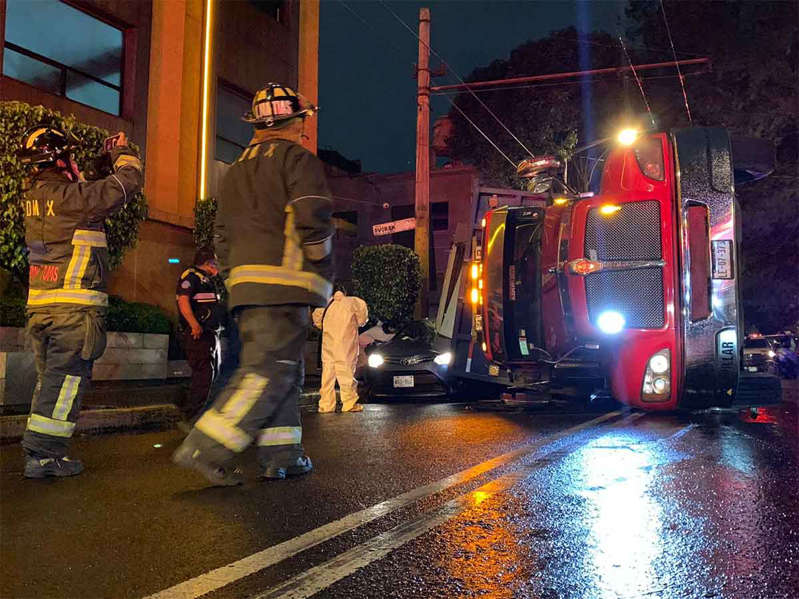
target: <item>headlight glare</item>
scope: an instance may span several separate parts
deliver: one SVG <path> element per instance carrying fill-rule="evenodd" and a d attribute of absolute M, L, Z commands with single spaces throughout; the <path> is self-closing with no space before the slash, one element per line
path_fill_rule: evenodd
<path fill-rule="evenodd" d="M 371 353 L 368 358 L 368 365 L 373 368 L 378 368 L 384 363 L 384 359 L 382 355 L 378 353 Z"/>
<path fill-rule="evenodd" d="M 434 357 L 434 362 L 439 365 L 449 365 L 452 361 L 452 352 L 445 352 L 438 355 Z"/>
<path fill-rule="evenodd" d="M 622 314 L 613 310 L 608 310 L 601 313 L 597 319 L 597 326 L 603 333 L 610 334 L 617 334 L 622 331 L 625 325 L 625 320 Z"/>
<path fill-rule="evenodd" d="M 658 353 L 651 357 L 648 365 L 654 374 L 663 374 L 669 370 L 669 364 L 668 359 L 664 354 Z"/>

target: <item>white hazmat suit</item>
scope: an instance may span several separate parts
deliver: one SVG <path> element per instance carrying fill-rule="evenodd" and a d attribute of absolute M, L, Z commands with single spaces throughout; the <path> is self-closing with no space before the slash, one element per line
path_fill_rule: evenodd
<path fill-rule="evenodd" d="M 337 291 L 326 308 L 317 308 L 312 314 L 314 326 L 323 330 L 322 343 L 322 371 L 319 407 L 319 412 L 334 412 L 336 405 L 335 383 L 337 379 L 339 385 L 343 412 L 361 410 L 360 405 L 356 406 L 358 397 L 354 375 L 359 352 L 358 335 L 358 327 L 364 325 L 368 319 L 368 305 L 360 298 L 346 295 L 341 291 Z"/>

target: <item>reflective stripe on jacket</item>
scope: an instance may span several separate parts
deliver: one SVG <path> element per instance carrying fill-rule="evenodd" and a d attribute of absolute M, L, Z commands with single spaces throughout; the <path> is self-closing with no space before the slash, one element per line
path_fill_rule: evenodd
<path fill-rule="evenodd" d="M 276 138 L 249 146 L 230 168 L 223 179 L 215 224 L 215 246 L 230 293 L 229 298 L 230 306 L 296 304 L 323 306 L 331 292 L 333 224 L 331 219 L 332 205 L 321 162 L 302 146 L 287 140 Z"/>
<path fill-rule="evenodd" d="M 30 263 L 28 306 L 31 310 L 42 309 L 58 304 L 101 307 L 107 305 L 107 277 L 109 270 L 109 258 L 104 220 L 119 209 L 140 189 L 142 182 L 141 165 L 138 158 L 118 148 L 112 155 L 117 169 L 115 173 L 104 179 L 92 182 L 69 182 L 64 175 L 54 169 L 43 171 L 33 182 L 22 201 Z"/>

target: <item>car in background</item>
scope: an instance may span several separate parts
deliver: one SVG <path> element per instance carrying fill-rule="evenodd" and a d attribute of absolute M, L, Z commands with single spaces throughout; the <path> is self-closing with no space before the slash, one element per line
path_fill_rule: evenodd
<path fill-rule="evenodd" d="M 770 342 L 776 354 L 775 360 L 777 368 L 777 372 L 782 378 L 794 379 L 799 378 L 799 339 L 789 331 L 781 334 L 767 335 L 764 338 Z"/>
<path fill-rule="evenodd" d="M 771 374 L 775 374 L 777 370 L 775 359 L 777 355 L 770 341 L 764 337 L 760 336 L 750 337 L 745 340 L 743 352 L 743 369 L 748 372 L 762 372 Z"/>
<path fill-rule="evenodd" d="M 446 340 L 438 340 L 430 329 L 424 323 L 412 322 L 398 332 L 391 340 L 384 342 L 375 342 L 366 348 L 367 366 L 361 370 L 361 384 L 359 392 L 362 399 L 392 399 L 446 398 L 452 389 L 449 377 L 449 367 L 453 360 L 453 355 Z"/>

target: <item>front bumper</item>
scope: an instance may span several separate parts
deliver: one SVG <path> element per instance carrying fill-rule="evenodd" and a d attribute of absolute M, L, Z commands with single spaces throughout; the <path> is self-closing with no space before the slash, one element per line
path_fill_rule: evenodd
<path fill-rule="evenodd" d="M 425 363 L 406 367 L 401 365 L 393 364 L 385 364 L 378 368 L 367 367 L 363 376 L 373 398 L 407 398 L 446 397 L 450 392 L 450 386 L 448 380 L 448 367 L 435 365 L 431 360 L 429 366 Z M 407 377 L 412 375 L 414 383 L 412 387 L 396 387 L 394 377 Z"/>

